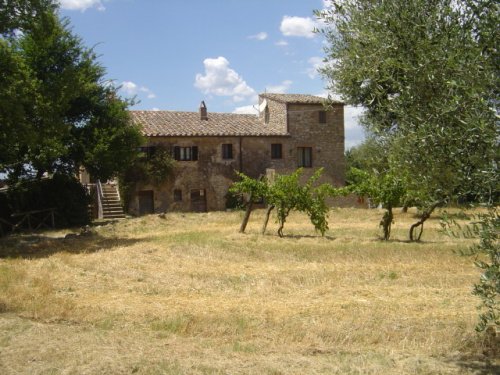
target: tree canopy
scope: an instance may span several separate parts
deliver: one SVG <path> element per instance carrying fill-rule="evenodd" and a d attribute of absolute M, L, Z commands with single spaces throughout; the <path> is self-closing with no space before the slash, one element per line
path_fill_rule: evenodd
<path fill-rule="evenodd" d="M 401 173 L 411 177 L 408 181 L 410 191 L 418 192 L 419 197 L 424 197 L 428 204 L 451 197 L 477 195 L 491 199 L 497 187 L 498 139 L 498 122 L 499 50 L 499 2 L 483 0 L 411 0 L 407 1 L 391 0 L 332 0 L 329 8 L 316 14 L 326 25 L 321 31 L 327 39 L 326 66 L 322 71 L 331 91 L 342 96 L 347 104 L 360 105 L 366 108 L 363 124 L 376 137 L 382 137 L 387 143 L 389 165 L 395 174 Z"/>
<path fill-rule="evenodd" d="M 261 234 L 265 234 L 271 211 L 277 209 L 278 235 L 283 238 L 283 228 L 291 211 L 298 211 L 307 213 L 316 230 L 324 236 L 328 228 L 328 217 L 329 207 L 325 200 L 330 197 L 344 195 L 348 192 L 343 188 L 335 188 L 328 183 L 316 185 L 324 169 L 319 169 L 302 184 L 301 180 L 304 169 L 300 168 L 290 174 L 277 174 L 272 182 L 265 178 L 254 179 L 242 173 L 238 173 L 240 180 L 234 183 L 230 188 L 230 192 L 234 194 L 248 194 L 247 211 L 239 232 L 244 232 L 254 202 L 265 201 L 268 207 Z"/>
<path fill-rule="evenodd" d="M 27 176 L 41 177 L 45 172 L 73 174 L 81 165 L 97 178 L 106 179 L 119 172 L 131 162 L 142 139 L 138 129 L 132 126 L 126 109 L 130 103 L 121 99 L 112 83 L 105 79 L 105 70 L 98 62 L 94 51 L 84 46 L 80 38 L 70 30 L 68 21 L 59 19 L 55 2 L 47 0 L 19 0 L 0 2 L 0 111 L 0 172 L 6 172 L 12 180 Z"/>

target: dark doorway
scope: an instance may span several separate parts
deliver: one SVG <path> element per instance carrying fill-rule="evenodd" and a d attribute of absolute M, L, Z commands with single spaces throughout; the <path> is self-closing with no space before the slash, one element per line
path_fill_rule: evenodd
<path fill-rule="evenodd" d="M 140 216 L 154 213 L 154 192 L 151 190 L 146 190 L 144 191 L 139 191 L 138 193 L 139 205 L 139 214 Z"/>
<path fill-rule="evenodd" d="M 201 190 L 199 189 L 197 190 L 191 190 L 190 194 L 191 206 L 191 211 L 196 212 L 206 212 L 207 210 L 206 197 L 205 190 Z"/>

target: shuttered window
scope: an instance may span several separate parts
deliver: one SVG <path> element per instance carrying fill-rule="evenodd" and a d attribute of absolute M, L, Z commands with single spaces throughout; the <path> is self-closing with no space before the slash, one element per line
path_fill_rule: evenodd
<path fill-rule="evenodd" d="M 312 147 L 298 147 L 297 150 L 298 167 L 301 167 L 308 168 L 312 167 Z"/>
<path fill-rule="evenodd" d="M 174 159 L 178 161 L 197 161 L 198 159 L 198 148 L 197 146 L 185 147 L 175 146 L 174 149 Z"/>

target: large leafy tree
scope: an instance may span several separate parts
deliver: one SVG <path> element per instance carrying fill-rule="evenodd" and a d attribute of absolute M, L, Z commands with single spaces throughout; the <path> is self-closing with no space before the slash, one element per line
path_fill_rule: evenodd
<path fill-rule="evenodd" d="M 423 207 L 435 207 L 437 203 L 459 196 L 486 195 L 490 200 L 497 187 L 498 118 L 499 56 L 498 50 L 499 30 L 499 2 L 483 0 L 383 0 L 331 0 L 329 9 L 316 13 L 326 24 L 322 31 L 328 42 L 326 59 L 328 63 L 322 73 L 328 80 L 332 91 L 341 95 L 348 104 L 366 107 L 364 124 L 371 133 L 387 141 L 389 163 L 394 173 L 409 176 L 408 186 Z"/>
<path fill-rule="evenodd" d="M 138 129 L 131 125 L 126 109 L 129 103 L 120 99 L 114 86 L 105 80 L 105 70 L 98 62 L 94 52 L 84 46 L 81 40 L 69 30 L 68 22 L 58 18 L 54 1 L 36 0 L 18 0 L 0 2 L 0 19 L 6 23 L 2 24 L 0 43 L 0 172 L 7 172 L 12 180 L 29 175 L 39 178 L 46 172 L 73 174 L 79 166 L 85 166 L 95 177 L 106 179 L 125 168 L 135 156 L 135 151 L 141 140 Z"/>

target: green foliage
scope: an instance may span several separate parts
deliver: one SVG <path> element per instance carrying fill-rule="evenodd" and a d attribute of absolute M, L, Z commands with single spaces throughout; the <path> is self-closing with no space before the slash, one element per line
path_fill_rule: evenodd
<path fill-rule="evenodd" d="M 11 35 L 14 31 L 19 29 L 24 30 L 29 30 L 32 26 L 35 19 L 43 17 L 48 10 L 54 11 L 57 7 L 53 0 L 4 0 L 0 2 L 0 35 Z"/>
<path fill-rule="evenodd" d="M 1 217 L 9 222 L 14 222 L 9 214 L 14 213 L 55 208 L 56 210 L 56 225 L 61 226 L 67 226 L 87 224 L 89 221 L 89 215 L 88 206 L 90 203 L 90 197 L 87 191 L 79 182 L 76 178 L 62 174 L 55 174 L 52 178 L 39 180 L 22 180 L 12 185 L 6 193 L 2 195 L 2 203 L 7 209 L 1 211 Z"/>
<path fill-rule="evenodd" d="M 225 195 L 226 203 L 225 205 L 226 209 L 243 209 L 245 205 L 245 204 L 242 198 L 241 194 L 235 193 L 231 191 L 227 191 L 229 192 Z"/>
<path fill-rule="evenodd" d="M 481 312 L 479 316 L 480 321 L 476 327 L 476 331 L 484 331 L 490 323 L 500 326 L 500 244 L 499 240 L 500 224 L 500 216 L 496 208 L 490 208 L 488 213 L 477 215 L 473 223 L 462 229 L 455 220 L 449 219 L 443 223 L 448 232 L 455 236 L 463 235 L 467 238 L 478 238 L 480 241 L 461 254 L 475 257 L 475 265 L 483 272 L 478 283 L 474 287 L 473 293 L 481 298 L 482 302 L 481 307 Z"/>
<path fill-rule="evenodd" d="M 258 202 L 268 197 L 269 191 L 269 186 L 267 181 L 264 178 L 254 179 L 240 172 L 236 172 L 240 180 L 233 183 L 229 189 L 229 193 L 236 195 L 245 195 L 252 198 L 254 202 Z"/>
<path fill-rule="evenodd" d="M 371 173 L 355 168 L 351 168 L 348 172 L 349 177 L 354 183 L 349 187 L 350 191 L 356 194 L 369 197 L 374 205 L 378 205 L 380 204 L 384 207 L 396 207 L 402 203 L 407 193 L 406 186 L 406 180 L 390 172 L 382 173 Z"/>
<path fill-rule="evenodd" d="M 119 176 L 119 183 L 121 195 L 124 201 L 124 206 L 128 207 L 131 195 L 135 190 L 137 184 L 149 184 L 158 186 L 169 178 L 174 173 L 175 161 L 172 156 L 170 150 L 160 145 L 155 147 L 155 153 L 149 156 L 142 153 L 137 155 L 136 157 Z"/>
<path fill-rule="evenodd" d="M 277 219 L 279 224 L 278 233 L 281 238 L 283 235 L 283 228 L 290 211 L 295 209 L 300 211 L 304 211 L 304 207 L 307 205 L 308 197 L 305 190 L 300 185 L 300 177 L 303 171 L 302 169 L 298 169 L 298 170 L 289 175 L 277 175 L 274 182 L 270 187 L 268 196 L 266 198 L 268 204 L 275 207 L 277 211 Z"/>
<path fill-rule="evenodd" d="M 113 85 L 105 81 L 105 70 L 97 61 L 97 57 L 93 51 L 83 46 L 82 40 L 72 33 L 66 20 L 60 21 L 55 11 L 55 2 L 39 0 L 25 1 L 1 2 L 0 19 L 7 22 L 0 30 L 0 105 L 0 172 L 7 172 L 12 182 L 27 176 L 41 178 L 45 172 L 72 174 L 82 165 L 96 178 L 107 179 L 125 168 L 135 158 L 131 151 L 140 145 L 139 130 L 131 125 L 126 109 L 129 103 L 119 98 Z"/>
<path fill-rule="evenodd" d="M 499 79 L 499 14 L 498 3 L 485 0 L 462 0 L 458 4 L 451 0 L 374 1 L 370 0 L 331 0 L 331 9 L 316 13 L 327 25 L 321 32 L 328 38 L 327 63 L 322 73 L 330 81 L 330 90 L 341 95 L 348 104 L 362 106 L 366 109 L 363 121 L 366 128 L 376 137 L 388 142 L 388 161 L 394 174 L 400 173 L 409 177 L 407 182 L 411 191 L 422 191 L 428 202 L 462 196 L 491 200 L 498 186 L 496 181 L 498 161 L 497 141 L 499 133 L 497 111 Z"/>
<path fill-rule="evenodd" d="M 369 173 L 380 173 L 388 169 L 389 167 L 387 155 L 388 151 L 388 146 L 382 138 L 377 138 L 370 134 L 360 145 L 353 147 L 345 152 L 346 167 L 346 171 L 348 171 L 352 168 L 354 168 L 365 171 Z M 346 180 L 347 186 L 355 182 L 350 180 L 351 175 L 347 175 Z"/>
<path fill-rule="evenodd" d="M 169 150 L 161 146 L 157 146 L 154 154 L 147 160 L 142 162 L 145 166 L 146 175 L 147 181 L 155 185 L 159 185 L 172 175 L 175 165 L 175 161 L 172 156 Z"/>
<path fill-rule="evenodd" d="M 393 216 L 392 209 L 403 203 L 408 194 L 406 179 L 403 178 L 390 172 L 380 173 L 371 173 L 355 168 L 351 168 L 348 172 L 348 177 L 352 182 L 349 188 L 350 191 L 359 195 L 369 197 L 373 204 L 377 205 L 381 204 L 386 210 L 381 220 L 380 225 L 383 230 L 383 239 L 389 241 L 390 237 L 391 226 L 393 222 Z"/>
<path fill-rule="evenodd" d="M 234 183 L 230 188 L 230 192 L 234 194 L 247 194 L 256 202 L 264 199 L 271 209 L 276 208 L 279 226 L 278 233 L 281 238 L 283 235 L 283 229 L 288 216 L 292 210 L 305 212 L 309 215 L 311 222 L 323 236 L 328 229 L 328 214 L 329 208 L 326 202 L 326 198 L 343 194 L 344 190 L 335 188 L 327 183 L 316 186 L 314 185 L 321 176 L 323 170 L 319 169 L 302 185 L 300 181 L 304 169 L 299 169 L 288 175 L 276 175 L 275 180 L 271 183 L 264 179 L 253 179 L 239 172 L 240 181 Z"/>

